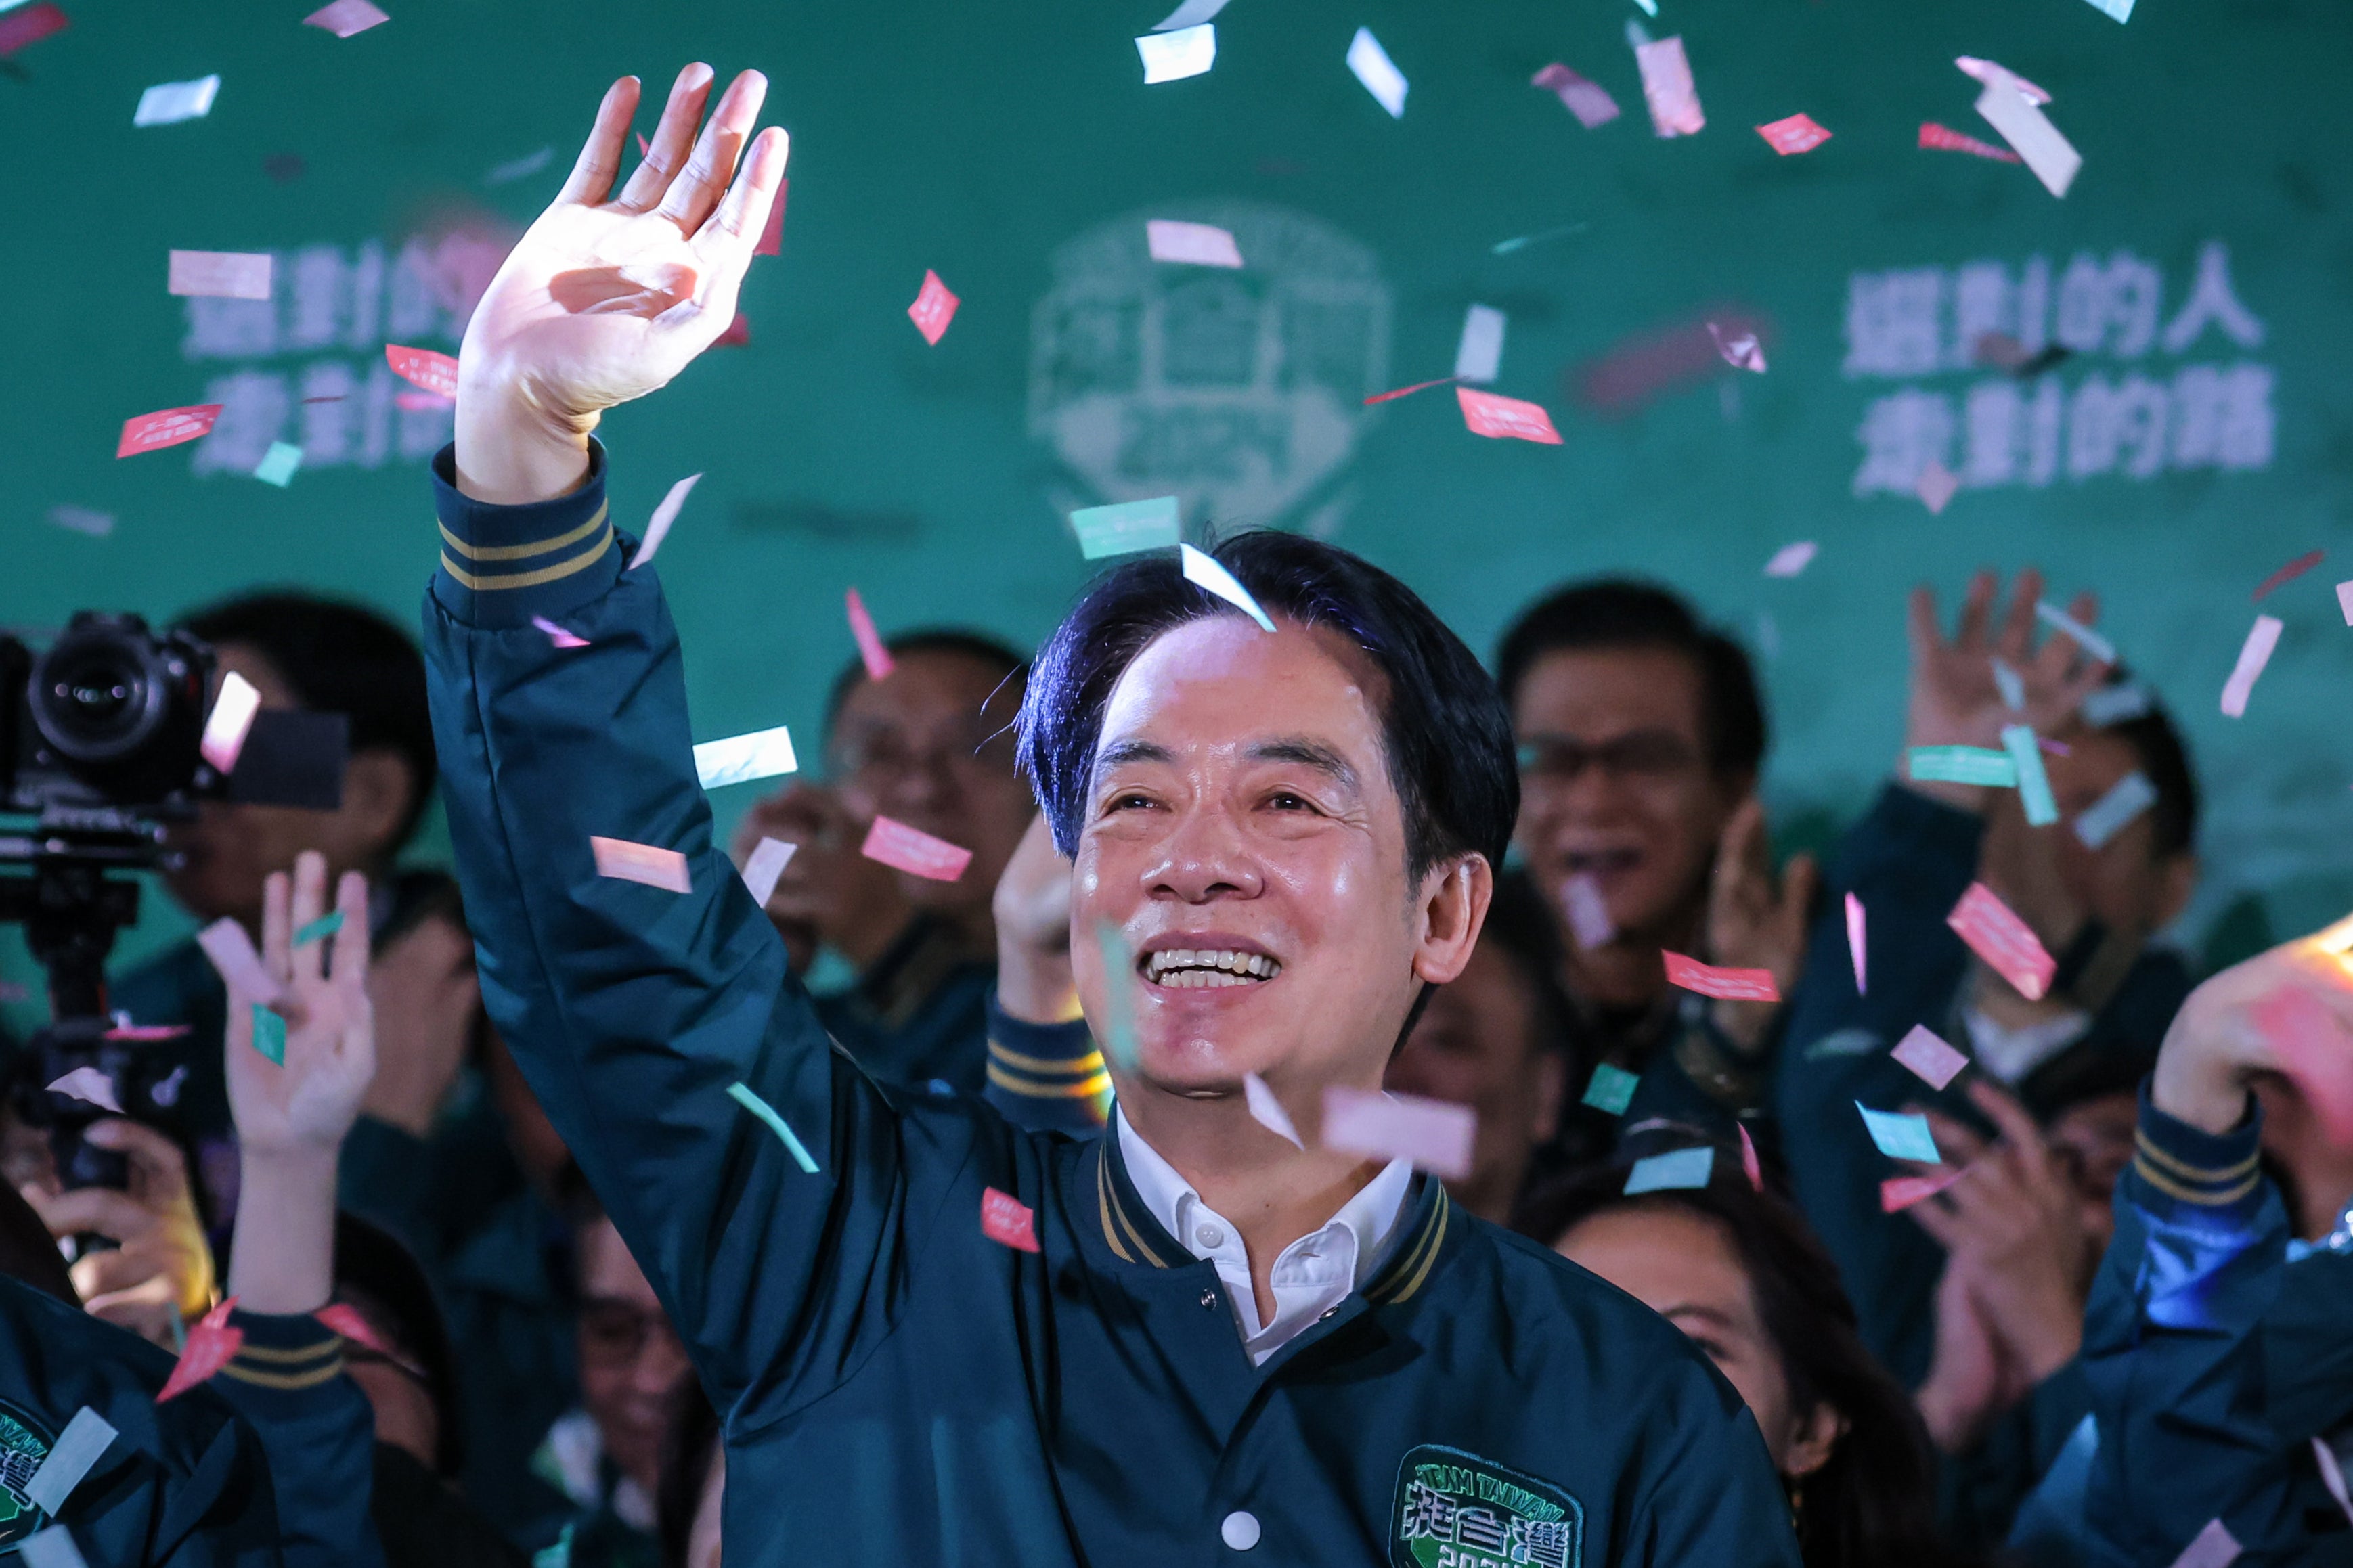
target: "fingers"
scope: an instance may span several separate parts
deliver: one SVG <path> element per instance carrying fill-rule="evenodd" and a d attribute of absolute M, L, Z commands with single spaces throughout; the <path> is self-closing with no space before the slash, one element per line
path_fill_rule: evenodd
<path fill-rule="evenodd" d="M 1792 960 L 1803 958 L 1809 919 L 1820 885 L 1820 869 L 1813 856 L 1803 852 L 1794 855 L 1784 868 L 1779 908 L 1777 921 L 1780 943 Z M 1786 983 L 1782 987 L 1786 995 L 1789 987 Z"/>
<path fill-rule="evenodd" d="M 142 1237 L 162 1222 L 158 1214 L 132 1200 L 127 1194 L 102 1187 L 74 1188 L 34 1205 L 53 1237 L 63 1237 L 93 1233 L 121 1243 Z"/>
<path fill-rule="evenodd" d="M 365 877 L 357 871 L 346 871 L 338 882 L 336 907 L 343 922 L 333 936 L 331 970 L 332 982 L 338 990 L 365 1000 L 370 952 L 368 888 Z"/>
<path fill-rule="evenodd" d="M 708 65 L 698 61 L 684 66 L 674 81 L 654 134 L 638 168 L 634 171 L 613 205 L 629 213 L 651 211 L 661 200 L 674 177 L 686 162 L 715 74 Z"/>
<path fill-rule="evenodd" d="M 266 971 L 283 986 L 290 978 L 290 878 L 284 872 L 271 872 L 265 878 L 261 961 Z"/>
<path fill-rule="evenodd" d="M 738 160 L 751 138 L 766 89 L 766 78 L 757 70 L 744 70 L 730 84 L 702 131 L 683 174 L 671 183 L 658 210 L 689 234 L 698 231 L 712 215 L 737 173 Z M 779 158 L 773 173 L 781 177 L 782 163 Z"/>
<path fill-rule="evenodd" d="M 1994 1122 L 2003 1142 L 2021 1152 L 2044 1150 L 2044 1142 L 2041 1128 L 2015 1098 L 2010 1095 L 1982 1076 L 1973 1076 L 1966 1090 L 1973 1102 Z"/>
<path fill-rule="evenodd" d="M 1940 1111 L 1926 1109 L 1921 1112 L 1927 1121 L 1937 1146 L 1948 1164 L 1957 1167 L 1965 1167 L 1976 1162 L 1991 1147 L 1990 1142 L 1965 1123 Z"/>
<path fill-rule="evenodd" d="M 1757 879 L 1767 873 L 1764 865 L 1764 817 L 1762 805 L 1753 795 L 1736 808 L 1721 834 L 1711 876 L 1711 904 L 1717 914 L 1730 913 L 1755 886 Z"/>
<path fill-rule="evenodd" d="M 130 1167 L 130 1193 L 135 1200 L 152 1208 L 188 1202 L 190 1195 L 185 1155 L 177 1143 L 159 1131 L 126 1119 L 107 1118 L 93 1123 L 84 1134 L 87 1141 L 104 1150 L 124 1155 Z"/>
<path fill-rule="evenodd" d="M 1907 601 L 1907 633 L 1912 659 L 1916 668 L 1938 646 L 1940 633 L 1933 591 L 1925 584 L 1915 587 Z"/>
<path fill-rule="evenodd" d="M 730 262 L 740 255 L 747 266 L 750 250 L 764 229 L 783 178 L 789 153 L 789 135 L 781 127 L 771 127 L 760 132 L 733 183 L 695 237 L 696 252 L 709 262 Z M 740 277 L 740 268 L 722 266 L 706 269 L 707 277 Z"/>
<path fill-rule="evenodd" d="M 1989 615 L 1997 586 L 1993 573 L 1981 571 L 1972 575 L 1964 598 L 1959 626 L 1953 640 L 1953 647 L 1959 648 L 1978 649 L 1985 645 Z"/>
<path fill-rule="evenodd" d="M 295 865 L 290 915 L 293 930 L 299 931 L 309 928 L 322 916 L 325 901 L 327 869 L 323 854 L 307 849 L 298 855 Z M 293 946 L 289 934 L 290 971 L 281 978 L 290 978 L 299 988 L 317 984 L 323 976 L 326 942 L 316 941 Z"/>
<path fill-rule="evenodd" d="M 2025 663 L 2032 645 L 2037 608 L 2043 583 L 2040 572 L 2031 567 L 2021 572 L 2014 582 L 2010 601 L 1996 640 L 1995 651 L 2014 666 Z"/>
<path fill-rule="evenodd" d="M 640 83 L 633 75 L 617 79 L 604 95 L 589 135 L 579 154 L 573 171 L 556 202 L 593 205 L 603 203 L 617 173 L 630 123 L 639 101 Z"/>

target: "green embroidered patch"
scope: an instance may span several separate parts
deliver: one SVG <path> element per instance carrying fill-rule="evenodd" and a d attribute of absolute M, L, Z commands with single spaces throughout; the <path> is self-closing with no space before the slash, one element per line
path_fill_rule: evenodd
<path fill-rule="evenodd" d="M 30 1414 L 11 1404 L 0 1400 L 0 1549 L 26 1538 L 47 1522 L 47 1516 L 32 1504 L 26 1492 L 33 1476 L 46 1458 L 55 1439 Z"/>
<path fill-rule="evenodd" d="M 1410 1449 L 1400 1462 L 1393 1512 L 1392 1568 L 1569 1568 L 1582 1562 L 1582 1504 L 1558 1487 L 1461 1450 L 1439 1445 L 1422 1445 Z"/>

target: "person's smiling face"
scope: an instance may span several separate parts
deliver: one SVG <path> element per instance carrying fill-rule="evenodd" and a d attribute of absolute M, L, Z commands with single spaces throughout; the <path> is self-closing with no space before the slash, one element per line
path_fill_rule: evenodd
<path fill-rule="evenodd" d="M 1404 811 L 1389 773 L 1382 721 L 1383 683 L 1370 659 L 1338 633 L 1286 623 L 1271 637 L 1239 616 L 1217 616 L 1188 622 L 1155 640 L 1124 670 L 1106 704 L 1076 857 L 1072 917 L 1073 953 L 1082 1005 L 1103 1036 L 1124 991 L 1134 1002 L 1140 1078 L 1159 1089 L 1192 1096 L 1231 1094 L 1250 1071 L 1304 1089 L 1335 1082 L 1375 1088 L 1419 985 L 1451 979 L 1466 960 L 1487 902 L 1488 869 L 1482 858 L 1460 858 L 1409 878 Z M 1096 931 L 1107 921 L 1134 952 L 1133 981 L 1115 989 Z"/>

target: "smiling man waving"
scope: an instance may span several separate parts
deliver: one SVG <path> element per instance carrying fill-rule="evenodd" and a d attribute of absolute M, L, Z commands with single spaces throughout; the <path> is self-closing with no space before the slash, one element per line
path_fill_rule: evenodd
<path fill-rule="evenodd" d="M 1503 710 L 1469 653 L 1402 584 L 1341 551 L 1275 534 L 1245 535 L 1217 553 L 1276 620 L 1272 636 L 1150 559 L 1101 578 L 1041 654 L 1023 712 L 1022 755 L 1075 872 L 1071 915 L 1079 994 L 1092 1019 L 1127 1013 L 1138 1050 L 1116 1067 L 1117 1135 L 1083 1142 L 1017 1131 L 977 1101 L 880 1089 L 828 1044 L 768 923 L 716 847 L 691 762 L 679 643 L 650 570 L 630 571 L 605 511 L 600 411 L 664 384 L 723 330 L 786 161 L 781 132 L 751 136 L 765 83 L 739 77 L 696 137 L 712 73 L 682 72 L 643 165 L 612 193 L 638 84 L 616 84 L 566 189 L 509 257 L 468 328 L 453 450 L 437 465 L 444 555 L 425 611 L 437 730 L 485 1002 L 664 1301 L 726 1422 L 728 1563 L 1158 1564 L 1227 1559 L 1482 1568 L 1616 1563 L 1793 1564 L 1786 1506 L 1752 1421 L 1678 1332 L 1591 1277 L 1451 1207 L 1437 1182 L 1316 1146 L 1324 1089 L 1374 1089 L 1421 994 L 1458 973 L 1472 949 L 1516 802 Z M 598 875 L 592 837 L 682 856 L 686 893 Z M 1241 1082 L 1256 1071 L 1293 1110 L 1303 1151 L 1250 1118 Z M 789 1142 L 737 1107 L 738 1082 L 781 1117 Z M 535 618 L 586 641 L 559 648 Z"/>

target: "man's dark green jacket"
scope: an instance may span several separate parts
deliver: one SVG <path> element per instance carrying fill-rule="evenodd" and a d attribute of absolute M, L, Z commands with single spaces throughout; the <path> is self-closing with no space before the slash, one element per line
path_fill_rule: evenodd
<path fill-rule="evenodd" d="M 1113 1141 L 1021 1132 L 975 1099 L 881 1089 L 826 1039 L 770 926 L 720 850 L 692 764 L 681 650 L 652 572 L 627 571 L 604 501 L 601 450 L 579 491 L 538 506 L 479 507 L 456 494 L 447 451 L 436 465 L 444 556 L 424 612 L 434 715 L 452 833 L 491 1014 L 670 1310 L 725 1423 L 729 1568 L 775 1564 L 1383 1563 L 1419 1565 L 1795 1564 L 1786 1501 L 1756 1428 L 1729 1387 L 1672 1327 L 1564 1260 L 1462 1214 L 1433 1181 L 1420 1184 L 1377 1273 L 1325 1320 L 1254 1367 L 1216 1275 L 1160 1232 L 1132 1189 Z M 592 837 L 651 846 L 683 856 L 688 894 L 597 875 Z M 981 1229 L 989 1188 L 1030 1210 L 1039 1252 L 998 1244 Z M 740 1081 L 782 1118 L 815 1170 L 728 1093 Z M 589 646 L 558 649 L 533 617 L 560 625 Z"/>

